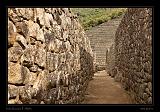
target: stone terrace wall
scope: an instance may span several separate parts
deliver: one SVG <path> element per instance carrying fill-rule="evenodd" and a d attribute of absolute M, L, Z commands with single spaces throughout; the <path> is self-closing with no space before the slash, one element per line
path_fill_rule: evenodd
<path fill-rule="evenodd" d="M 115 61 L 115 44 L 112 44 L 110 48 L 107 49 L 106 54 L 106 70 L 109 75 L 113 77 L 114 77 L 114 73 Z"/>
<path fill-rule="evenodd" d="M 115 66 L 113 70 L 113 68 L 108 69 L 110 70 L 112 69 L 113 77 L 114 75 L 116 80 L 122 82 L 123 85 L 126 90 L 130 91 L 131 95 L 131 96 L 135 101 L 136 103 L 143 104 L 151 104 L 152 102 L 152 9 L 148 8 L 129 8 L 122 20 L 118 28 L 116 33 L 115 46 Z"/>
<path fill-rule="evenodd" d="M 86 88 L 89 81 L 93 75 L 93 55 L 92 50 L 89 44 L 89 39 L 85 36 L 84 31 L 78 21 L 77 17 L 71 13 L 70 9 L 66 8 L 9 8 L 8 11 L 8 103 L 11 104 L 72 104 L 79 103 L 83 100 L 84 92 Z"/>
<path fill-rule="evenodd" d="M 108 48 L 113 44 L 116 30 L 117 29 L 122 18 L 123 17 L 118 17 L 120 18 L 113 19 L 99 25 L 90 29 L 91 30 L 86 31 L 86 35 L 89 37 L 91 44 L 92 49 L 96 56 L 96 62 L 97 66 L 101 69 L 105 69 L 106 52 L 106 48 Z"/>

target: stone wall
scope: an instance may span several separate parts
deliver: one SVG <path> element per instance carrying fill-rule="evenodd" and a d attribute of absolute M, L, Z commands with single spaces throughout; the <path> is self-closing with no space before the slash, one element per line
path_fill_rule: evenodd
<path fill-rule="evenodd" d="M 106 56 L 106 49 L 110 47 L 113 44 L 116 30 L 117 29 L 122 18 L 122 16 L 120 17 L 115 19 L 109 20 L 106 22 L 94 27 L 87 31 L 86 30 L 86 34 L 90 40 L 92 49 L 96 56 L 96 64 L 99 70 L 101 70 L 105 69 L 106 62 L 105 64 Z"/>
<path fill-rule="evenodd" d="M 8 11 L 8 103 L 11 104 L 78 104 L 83 100 L 84 92 L 87 86 L 89 81 L 93 75 L 93 55 L 89 40 L 85 35 L 83 29 L 79 23 L 77 17 L 71 13 L 70 9 L 66 8 L 9 8 Z"/>
<path fill-rule="evenodd" d="M 117 30 L 115 40 L 115 58 L 114 62 L 115 66 L 111 66 L 110 71 L 117 81 L 119 81 L 123 84 L 124 88 L 130 92 L 131 96 L 137 104 L 151 104 L 152 102 L 152 9 L 150 8 L 129 8 L 123 18 Z M 108 56 L 111 56 L 110 53 L 108 53 Z M 106 60 L 109 62 L 110 64 L 110 60 Z"/>
<path fill-rule="evenodd" d="M 109 75 L 110 76 L 114 77 L 114 73 L 115 61 L 115 44 L 113 43 L 110 48 L 109 47 L 106 51 L 106 70 Z"/>

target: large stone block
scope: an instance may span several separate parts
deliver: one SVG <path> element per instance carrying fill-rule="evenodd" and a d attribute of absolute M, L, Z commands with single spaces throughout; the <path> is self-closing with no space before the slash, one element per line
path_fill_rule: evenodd
<path fill-rule="evenodd" d="M 46 27 L 51 28 L 53 24 L 53 20 L 54 22 L 52 15 L 53 14 L 45 13 L 44 15 L 44 19 L 45 25 Z"/>
<path fill-rule="evenodd" d="M 48 85 L 49 85 L 49 81 L 47 80 L 48 74 L 46 70 L 45 71 L 41 71 L 38 75 L 38 76 L 34 82 L 33 87 L 34 88 L 38 90 L 38 91 L 42 90 L 46 90 Z"/>
<path fill-rule="evenodd" d="M 37 32 L 40 28 L 40 26 L 36 23 L 35 23 L 31 20 L 27 21 L 26 23 L 29 29 L 28 33 L 28 37 L 29 36 L 36 38 L 37 34 Z"/>
<path fill-rule="evenodd" d="M 16 24 L 17 32 L 24 35 L 26 38 L 28 36 L 29 28 L 26 23 L 26 21 L 22 21 L 24 22 L 17 22 Z"/>
<path fill-rule="evenodd" d="M 8 101 L 8 104 L 21 104 L 23 103 L 19 100 L 15 99 L 12 99 Z"/>
<path fill-rule="evenodd" d="M 67 41 L 63 44 L 65 44 L 66 52 L 69 52 L 71 49 L 71 45 L 69 41 Z"/>
<path fill-rule="evenodd" d="M 42 67 L 46 67 L 46 51 L 43 49 L 37 49 L 36 52 L 35 57 L 34 55 L 35 63 L 39 65 L 38 66 Z"/>
<path fill-rule="evenodd" d="M 23 67 L 23 73 L 25 76 L 24 84 L 29 85 L 33 85 L 37 77 L 37 73 L 30 72 L 28 68 L 27 67 Z"/>
<path fill-rule="evenodd" d="M 17 15 L 16 10 L 12 8 L 8 8 L 8 13 L 9 17 L 14 23 L 22 21 L 24 19 L 22 17 Z"/>
<path fill-rule="evenodd" d="M 8 36 L 9 38 L 12 34 L 13 33 L 17 32 L 17 30 L 14 24 L 12 24 L 14 23 L 8 20 Z"/>
<path fill-rule="evenodd" d="M 152 92 L 152 84 L 153 83 L 149 82 L 147 84 L 148 87 L 150 92 Z"/>
<path fill-rule="evenodd" d="M 33 8 L 16 8 L 16 12 L 18 16 L 22 17 L 29 20 L 30 19 L 32 19 L 33 21 L 34 17 L 34 13 L 33 10 L 34 12 Z"/>
<path fill-rule="evenodd" d="M 48 48 L 48 51 L 53 52 L 54 52 L 55 48 L 55 43 L 54 39 L 51 39 L 48 45 L 47 44 Z"/>
<path fill-rule="evenodd" d="M 16 41 L 20 44 L 23 49 L 25 49 L 27 46 L 27 42 L 25 38 L 21 35 L 17 34 L 16 39 Z"/>
<path fill-rule="evenodd" d="M 19 91 L 17 86 L 13 85 L 10 85 L 10 83 L 8 86 L 9 98 L 17 98 L 15 97 L 19 94 L 18 90 Z"/>
<path fill-rule="evenodd" d="M 152 97 L 149 97 L 147 101 L 148 104 L 152 104 Z"/>
<path fill-rule="evenodd" d="M 44 43 L 45 42 L 44 33 L 43 35 L 43 30 L 41 29 L 37 31 L 37 34 L 36 39 L 39 40 Z"/>
<path fill-rule="evenodd" d="M 36 52 L 37 50 L 35 45 L 30 45 L 30 43 L 24 51 L 24 54 L 22 56 L 23 65 L 30 67 L 33 66 L 34 62 L 35 62 L 35 58 Z"/>
<path fill-rule="evenodd" d="M 22 104 L 26 103 L 25 104 L 27 103 L 28 104 L 32 98 L 33 95 L 31 89 L 33 89 L 29 86 L 25 86 L 23 87 L 19 87 L 19 95 L 21 99 L 21 101 L 24 103 Z"/>
<path fill-rule="evenodd" d="M 8 49 L 8 60 L 12 62 L 17 62 L 20 58 L 23 53 L 23 49 L 19 46 L 15 46 Z"/>
<path fill-rule="evenodd" d="M 22 67 L 19 63 L 15 63 L 9 62 L 8 65 L 8 83 L 17 84 L 22 84 L 24 80 L 24 76 L 21 75 L 23 75 L 22 72 Z"/>

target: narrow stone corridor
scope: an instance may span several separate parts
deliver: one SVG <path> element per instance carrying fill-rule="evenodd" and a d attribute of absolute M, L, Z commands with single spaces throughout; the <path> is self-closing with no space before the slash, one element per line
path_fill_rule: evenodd
<path fill-rule="evenodd" d="M 79 17 L 72 12 L 70 8 L 8 8 L 8 74 L 6 75 L 8 80 L 8 104 L 134 104 L 131 98 L 134 100 L 135 104 L 152 104 L 153 91 L 152 88 L 152 63 L 152 8 L 128 8 L 124 14 L 115 18 L 108 17 L 112 19 L 107 21 L 91 28 L 91 29 L 85 31 L 84 28 L 80 22 Z"/>
<path fill-rule="evenodd" d="M 93 80 L 90 81 L 88 87 L 86 91 L 85 99 L 83 103 L 81 104 L 132 104 L 131 100 L 129 96 L 126 92 L 122 87 L 120 83 L 116 82 L 115 82 L 114 78 L 113 78 L 107 74 L 105 70 L 103 71 L 98 71 L 98 72 L 94 74 Z"/>

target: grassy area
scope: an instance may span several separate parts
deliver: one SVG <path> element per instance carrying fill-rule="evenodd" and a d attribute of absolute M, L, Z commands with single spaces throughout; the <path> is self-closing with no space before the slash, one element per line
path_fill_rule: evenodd
<path fill-rule="evenodd" d="M 126 8 L 71 8 L 72 12 L 73 12 L 78 15 L 80 22 L 84 28 L 86 30 L 90 29 L 90 28 L 98 25 L 107 21 L 111 19 L 116 18 L 123 14 L 126 10 Z"/>

